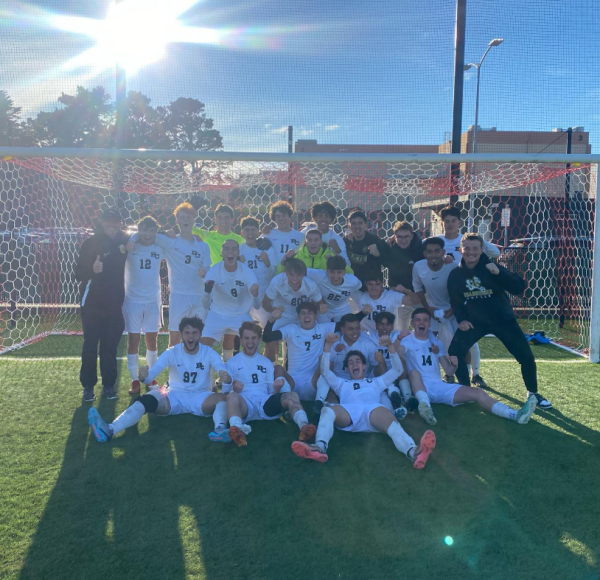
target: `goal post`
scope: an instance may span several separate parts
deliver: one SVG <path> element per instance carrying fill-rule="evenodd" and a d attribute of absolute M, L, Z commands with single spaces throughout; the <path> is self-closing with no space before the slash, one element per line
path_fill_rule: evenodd
<path fill-rule="evenodd" d="M 600 356 L 600 268 L 592 269 L 597 262 L 599 226 L 596 216 L 600 155 L 558 154 L 478 154 L 254 153 L 144 150 L 115 150 L 0 147 L 0 354 L 55 334 L 78 334 L 81 330 L 78 314 L 78 286 L 72 273 L 81 241 L 91 234 L 101 210 L 114 206 L 119 209 L 129 232 L 144 215 L 153 215 L 165 229 L 173 226 L 172 208 L 188 199 L 198 208 L 198 225 L 209 230 L 213 225 L 213 210 L 220 201 L 235 207 L 238 229 L 240 218 L 251 215 L 263 223 L 269 222 L 269 206 L 282 198 L 294 204 L 298 227 L 310 221 L 310 209 L 316 202 L 329 201 L 337 208 L 336 231 L 346 234 L 348 213 L 357 206 L 368 214 L 370 230 L 381 237 L 391 236 L 396 221 L 408 221 L 422 237 L 442 233 L 438 211 L 452 199 L 461 212 L 464 231 L 475 231 L 503 250 L 498 262 L 528 279 L 526 295 L 511 300 L 525 332 L 542 331 L 555 342 L 597 362 Z M 163 284 L 163 302 L 168 306 L 168 284 Z"/>

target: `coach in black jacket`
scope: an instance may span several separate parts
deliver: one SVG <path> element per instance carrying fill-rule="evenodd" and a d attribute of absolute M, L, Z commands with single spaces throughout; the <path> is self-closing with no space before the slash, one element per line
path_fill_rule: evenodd
<path fill-rule="evenodd" d="M 413 231 L 412 226 L 407 222 L 397 222 L 394 227 L 394 237 L 389 251 L 383 261 L 383 265 L 388 268 L 389 282 L 390 287 L 401 285 L 411 290 L 414 290 L 413 285 L 412 272 L 414 263 L 424 259 L 424 246 L 419 234 Z"/>
<path fill-rule="evenodd" d="M 83 401 L 95 401 L 94 388 L 97 382 L 97 361 L 99 344 L 100 366 L 104 396 L 110 400 L 118 397 L 115 388 L 117 376 L 117 349 L 125 327 L 122 311 L 124 296 L 124 270 L 127 253 L 125 246 L 129 237 L 120 229 L 122 222 L 118 209 L 110 208 L 103 213 L 100 219 L 100 225 L 92 236 L 83 242 L 75 269 L 76 279 L 80 282 L 81 298 L 81 313 L 84 336 L 80 380 L 83 387 Z"/>
<path fill-rule="evenodd" d="M 448 288 L 451 304 L 459 326 L 448 350 L 449 355 L 458 357 L 459 365 L 456 375 L 460 384 L 469 385 L 469 380 L 465 357 L 471 346 L 488 333 L 495 335 L 520 364 L 524 382 L 528 391 L 536 396 L 538 407 L 544 409 L 552 408 L 551 404 L 537 392 L 537 373 L 535 359 L 530 347 L 518 323 L 506 292 L 515 295 L 521 295 L 526 290 L 526 282 L 518 275 L 510 272 L 506 269 L 491 262 L 483 252 L 483 240 L 478 234 L 467 234 L 461 242 L 463 257 L 458 268 L 452 271 L 448 279 Z"/>

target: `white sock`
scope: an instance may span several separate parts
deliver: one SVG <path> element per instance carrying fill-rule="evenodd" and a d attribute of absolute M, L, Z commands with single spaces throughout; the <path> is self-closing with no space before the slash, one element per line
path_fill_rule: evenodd
<path fill-rule="evenodd" d="M 147 364 L 151 369 L 154 364 L 155 364 L 158 357 L 158 353 L 157 351 L 153 351 L 147 350 L 146 353 L 146 360 Z"/>
<path fill-rule="evenodd" d="M 327 382 L 323 376 L 319 376 L 317 380 L 317 387 L 316 400 L 324 402 L 329 392 L 330 388 Z"/>
<path fill-rule="evenodd" d="M 233 349 L 229 349 L 225 350 L 224 348 L 223 353 L 223 360 L 226 362 L 232 358 L 233 356 Z"/>
<path fill-rule="evenodd" d="M 419 390 L 415 395 L 418 401 L 426 403 L 429 407 L 431 404 L 429 396 L 427 392 L 422 390 Z"/>
<path fill-rule="evenodd" d="M 472 373 L 472 369 L 471 371 L 472 367 L 471 364 L 467 364 L 467 368 L 469 376 L 473 376 Z"/>
<path fill-rule="evenodd" d="M 293 417 L 294 422 L 298 425 L 299 428 L 301 428 L 305 425 L 308 424 L 308 420 L 306 412 L 304 410 L 300 410 L 295 413 Z"/>
<path fill-rule="evenodd" d="M 227 422 L 227 407 L 225 401 L 222 401 L 216 404 L 215 409 L 213 413 L 213 418 L 215 429 L 215 431 L 220 430 L 226 428 Z"/>
<path fill-rule="evenodd" d="M 517 411 L 506 405 L 500 402 L 496 402 L 493 406 L 491 410 L 493 414 L 504 418 L 510 420 L 515 421 L 517 416 Z"/>
<path fill-rule="evenodd" d="M 408 456 L 409 450 L 415 447 L 415 442 L 403 429 L 397 421 L 393 421 L 388 429 L 387 434 L 389 435 L 398 451 Z"/>
<path fill-rule="evenodd" d="M 229 423 L 232 428 L 234 426 L 242 429 L 243 425 L 243 423 L 241 417 L 237 416 L 233 416 L 229 418 Z"/>
<path fill-rule="evenodd" d="M 480 349 L 476 343 L 470 350 L 471 358 L 472 376 L 479 375 L 481 355 L 480 354 Z"/>
<path fill-rule="evenodd" d="M 315 443 L 323 452 L 327 452 L 328 444 L 333 435 L 334 430 L 335 412 L 329 407 L 324 407 L 321 413 L 315 438 Z"/>
<path fill-rule="evenodd" d="M 277 377 L 283 379 L 284 383 L 282 387 L 279 392 L 283 393 L 284 392 L 290 392 L 292 391 L 291 386 L 285 377 Z"/>
<path fill-rule="evenodd" d="M 410 383 L 408 379 L 403 379 L 399 381 L 400 390 L 404 401 L 408 400 L 413 394 L 410 384 Z"/>
<path fill-rule="evenodd" d="M 121 414 L 114 421 L 111 425 L 114 435 L 136 424 L 142 418 L 146 411 L 141 402 L 136 401 Z"/>
<path fill-rule="evenodd" d="M 138 380 L 139 368 L 138 370 L 139 364 L 139 354 L 127 354 L 127 366 L 132 380 Z"/>

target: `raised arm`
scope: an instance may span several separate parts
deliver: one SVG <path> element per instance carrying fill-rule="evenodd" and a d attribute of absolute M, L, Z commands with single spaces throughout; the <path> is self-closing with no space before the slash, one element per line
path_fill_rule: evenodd
<path fill-rule="evenodd" d="M 331 346 L 339 340 L 339 335 L 331 333 L 326 336 L 323 353 L 321 359 L 320 365 L 321 375 L 327 382 L 331 389 L 332 389 L 337 393 L 339 392 L 340 380 L 332 371 L 331 368 L 330 354 Z"/>
<path fill-rule="evenodd" d="M 268 321 L 264 329 L 262 339 L 265 343 L 283 340 L 283 333 L 279 330 L 273 330 L 273 326 L 276 320 L 280 319 L 283 311 L 281 308 L 276 308 L 272 310 L 272 311 Z"/>

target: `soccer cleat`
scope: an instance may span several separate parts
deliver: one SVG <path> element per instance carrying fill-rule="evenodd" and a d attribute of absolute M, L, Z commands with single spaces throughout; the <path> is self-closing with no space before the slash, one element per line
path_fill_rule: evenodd
<path fill-rule="evenodd" d="M 405 402 L 405 406 L 408 412 L 410 412 L 414 413 L 418 408 L 418 401 L 415 396 L 410 396 Z"/>
<path fill-rule="evenodd" d="M 418 405 L 418 413 L 424 420 L 428 425 L 436 425 L 437 421 L 433 413 L 431 406 L 421 400 Z"/>
<path fill-rule="evenodd" d="M 436 437 L 433 431 L 427 430 L 423 435 L 418 446 L 414 452 L 413 458 L 413 465 L 415 469 L 424 469 L 429 457 L 436 445 Z"/>
<path fill-rule="evenodd" d="M 402 406 L 402 398 L 399 392 L 393 391 L 390 393 L 388 390 L 390 400 L 392 404 L 393 409 L 397 409 Z"/>
<path fill-rule="evenodd" d="M 209 433 L 208 437 L 210 441 L 214 442 L 218 442 L 227 443 L 231 442 L 232 440 L 229 435 L 227 427 L 222 429 L 216 430 Z"/>
<path fill-rule="evenodd" d="M 299 435 L 299 441 L 304 442 L 308 442 L 313 440 L 315 436 L 317 429 L 315 425 L 311 424 L 306 424 L 301 427 Z"/>
<path fill-rule="evenodd" d="M 306 459 L 310 459 L 321 463 L 325 463 L 328 459 L 328 455 L 321 450 L 318 446 L 314 445 L 310 445 L 300 441 L 294 441 L 291 446 L 294 453 L 299 457 Z"/>
<path fill-rule="evenodd" d="M 109 387 L 103 387 L 103 397 L 110 400 L 119 398 L 117 393 L 113 386 Z"/>
<path fill-rule="evenodd" d="M 397 420 L 400 421 L 404 419 L 408 413 L 407 408 L 402 405 L 399 407 L 394 409 L 393 413 Z"/>
<path fill-rule="evenodd" d="M 246 435 L 243 430 L 236 426 L 229 427 L 228 434 L 230 440 L 234 442 L 238 447 L 242 447 L 247 446 L 247 442 Z"/>
<path fill-rule="evenodd" d="M 83 389 L 82 402 L 92 402 L 96 400 L 96 398 L 93 387 L 86 387 Z"/>
<path fill-rule="evenodd" d="M 537 403 L 537 408 L 540 409 L 544 410 L 551 409 L 553 408 L 552 404 L 544 397 L 538 393 L 529 393 L 530 397 L 532 395 L 536 397 Z"/>
<path fill-rule="evenodd" d="M 317 400 L 314 401 L 313 406 L 313 414 L 319 416 L 320 416 L 322 410 L 324 406 L 324 405 L 323 401 L 317 399 Z"/>
<path fill-rule="evenodd" d="M 471 378 L 471 385 L 475 387 L 483 389 L 487 389 L 488 387 L 487 383 L 484 380 L 479 374 L 475 375 Z"/>
<path fill-rule="evenodd" d="M 109 441 L 112 437 L 110 426 L 104 421 L 96 409 L 93 407 L 88 410 L 88 423 L 90 426 L 96 440 L 101 443 Z"/>
<path fill-rule="evenodd" d="M 518 410 L 516 418 L 516 422 L 519 424 L 526 424 L 534 413 L 537 403 L 537 399 L 534 395 L 530 395 L 528 399 L 522 408 Z"/>
<path fill-rule="evenodd" d="M 141 385 L 139 380 L 132 380 L 130 388 L 128 391 L 129 395 L 136 395 L 140 394 L 140 389 Z"/>
<path fill-rule="evenodd" d="M 448 374 L 444 375 L 444 381 L 449 384 L 452 384 L 456 382 L 455 376 L 453 375 L 446 375 Z"/>

